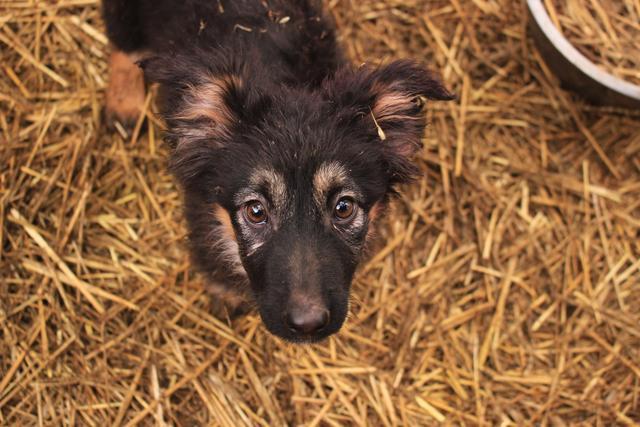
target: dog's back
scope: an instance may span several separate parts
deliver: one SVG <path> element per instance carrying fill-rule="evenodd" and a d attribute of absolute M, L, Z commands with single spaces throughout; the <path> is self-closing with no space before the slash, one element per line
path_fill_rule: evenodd
<path fill-rule="evenodd" d="M 149 56 L 174 53 L 191 54 L 208 62 L 207 66 L 214 66 L 211 56 L 221 65 L 240 61 L 254 61 L 252 65 L 262 72 L 281 76 L 288 84 L 297 83 L 307 85 L 317 84 L 342 63 L 342 57 L 336 44 L 333 25 L 321 12 L 320 3 L 314 0 L 278 0 L 274 1 L 248 0 L 225 1 L 221 0 L 104 0 L 104 12 L 108 36 L 116 48 L 127 53 Z M 195 54 L 206 50 L 207 55 Z"/>

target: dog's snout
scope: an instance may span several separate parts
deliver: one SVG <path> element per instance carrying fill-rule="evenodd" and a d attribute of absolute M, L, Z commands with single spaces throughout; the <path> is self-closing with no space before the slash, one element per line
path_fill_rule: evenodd
<path fill-rule="evenodd" d="M 325 307 L 314 305 L 306 306 L 292 307 L 286 315 L 286 319 L 287 325 L 292 332 L 299 335 L 310 335 L 321 332 L 328 324 L 330 319 L 329 311 Z"/>
<path fill-rule="evenodd" d="M 261 317 L 268 329 L 285 340 L 297 343 L 307 343 L 318 342 L 337 332 L 345 321 L 348 309 L 348 296 L 350 282 L 353 272 L 350 268 L 352 264 L 341 263 L 344 248 L 334 235 L 319 231 L 313 223 L 300 224 L 289 222 L 279 229 L 276 234 L 267 244 L 268 250 L 264 251 L 265 272 L 262 286 L 255 291 L 264 298 L 258 300 Z"/>

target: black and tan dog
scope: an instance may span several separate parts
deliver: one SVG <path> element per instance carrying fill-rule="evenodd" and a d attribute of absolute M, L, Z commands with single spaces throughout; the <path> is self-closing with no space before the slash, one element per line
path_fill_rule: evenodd
<path fill-rule="evenodd" d="M 426 69 L 407 59 L 376 67 L 351 67 L 344 59 L 330 22 L 321 13 L 320 5 L 311 0 L 103 0 L 108 35 L 114 47 L 110 63 L 111 72 L 106 109 L 112 120 L 135 120 L 144 99 L 144 81 L 160 83 L 159 105 L 168 129 L 165 139 L 172 145 L 171 168 L 183 189 L 193 260 L 219 297 L 253 298 L 266 327 L 276 335 L 293 342 L 316 341 L 338 331 L 346 317 L 351 279 L 364 251 L 373 221 L 378 217 L 397 184 L 409 181 L 418 172 L 410 158 L 420 147 L 425 125 L 424 100 L 450 100 L 452 96 Z"/>

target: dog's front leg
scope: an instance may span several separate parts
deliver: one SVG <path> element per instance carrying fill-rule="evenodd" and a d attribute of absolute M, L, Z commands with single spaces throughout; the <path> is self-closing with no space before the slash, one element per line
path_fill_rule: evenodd
<path fill-rule="evenodd" d="M 145 85 L 142 71 L 135 62 L 141 58 L 134 54 L 128 54 L 114 48 L 109 58 L 109 81 L 106 93 L 105 117 L 109 126 L 113 126 L 117 120 L 124 128 L 132 128 L 135 124 L 143 108 L 145 100 Z"/>

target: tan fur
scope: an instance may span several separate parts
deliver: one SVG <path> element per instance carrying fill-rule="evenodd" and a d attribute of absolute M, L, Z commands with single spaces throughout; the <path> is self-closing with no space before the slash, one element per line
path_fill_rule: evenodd
<path fill-rule="evenodd" d="M 371 241 L 376 234 L 377 220 L 381 217 L 385 207 L 384 203 L 379 201 L 374 204 L 371 208 L 369 212 L 368 217 L 369 222 L 366 240 Z"/>
<path fill-rule="evenodd" d="M 226 75 L 227 76 L 209 76 L 206 82 L 197 86 L 193 86 L 187 89 L 188 91 L 185 101 L 185 108 L 174 118 L 184 120 L 200 120 L 205 119 L 211 121 L 211 128 L 207 130 L 208 135 L 212 137 L 228 137 L 230 134 L 230 129 L 236 118 L 225 102 L 224 97 L 233 87 L 241 87 L 242 83 L 238 77 Z"/>
<path fill-rule="evenodd" d="M 229 213 L 222 206 L 215 204 L 212 209 L 213 215 L 219 226 L 213 228 L 213 232 L 218 235 L 213 239 L 220 248 L 223 255 L 232 266 L 238 274 L 246 276 L 246 274 L 240 260 L 239 250 L 236 236 Z M 228 286 L 222 283 L 208 281 L 204 288 L 214 297 L 214 314 L 221 316 L 228 315 L 247 302 L 246 297 L 243 291 Z"/>
<path fill-rule="evenodd" d="M 235 201 L 238 204 L 244 204 L 252 200 L 261 200 L 262 196 L 256 187 L 261 188 L 266 187 L 270 201 L 274 205 L 267 208 L 279 214 L 269 214 L 269 219 L 270 225 L 273 230 L 277 231 L 282 221 L 286 220 L 290 214 L 287 208 L 287 190 L 284 177 L 273 169 L 266 168 L 254 170 L 249 178 L 250 187 L 244 189 L 236 194 Z M 246 254 L 249 256 L 259 249 L 265 242 L 263 238 L 254 234 L 250 226 L 243 221 L 239 221 L 240 230 L 238 231 L 247 239 Z"/>
<path fill-rule="evenodd" d="M 223 284 L 212 282 L 209 281 L 205 286 L 205 289 L 220 302 L 225 303 L 232 311 L 247 301 L 241 293 L 234 290 Z"/>
<path fill-rule="evenodd" d="M 384 209 L 384 205 L 382 202 L 378 201 L 370 208 L 369 215 L 368 214 L 369 219 L 369 223 L 372 224 L 380 217 Z"/>
<path fill-rule="evenodd" d="M 346 184 L 348 178 L 348 174 L 345 168 L 338 162 L 328 162 L 321 165 L 316 171 L 313 180 L 313 189 L 314 199 L 321 210 L 326 204 L 326 195 L 333 187 Z"/>
<path fill-rule="evenodd" d="M 382 93 L 376 101 L 372 109 L 374 123 L 378 128 L 378 132 L 382 140 L 386 139 L 385 130 L 387 123 L 395 121 L 398 122 L 405 122 L 421 120 L 419 115 L 408 114 L 408 111 L 416 107 L 416 98 L 405 93 L 389 88 L 385 88 Z M 402 140 L 391 142 L 394 151 L 398 156 L 408 157 L 412 156 L 416 150 L 416 146 L 412 143 Z"/>
<path fill-rule="evenodd" d="M 140 59 L 139 56 L 132 54 L 127 54 L 118 50 L 113 50 L 109 59 L 109 81 L 106 93 L 106 111 L 108 120 L 117 120 L 122 124 L 127 126 L 135 123 L 143 108 L 145 100 L 145 88 L 143 74 L 142 70 L 135 64 L 136 60 Z"/>
<path fill-rule="evenodd" d="M 215 217 L 221 225 L 220 229 L 226 237 L 233 240 L 237 242 L 235 233 L 230 216 L 226 209 L 216 204 L 214 207 L 213 212 Z"/>
<path fill-rule="evenodd" d="M 403 112 L 411 108 L 414 101 L 413 97 L 404 93 L 395 91 L 386 91 L 377 99 L 372 111 L 373 114 L 378 123 L 383 124 L 387 121 L 392 120 L 415 120 L 416 118 Z"/>
<path fill-rule="evenodd" d="M 260 169 L 251 174 L 250 181 L 252 185 L 266 185 L 276 209 L 282 213 L 284 212 L 287 201 L 287 190 L 284 177 L 273 169 Z"/>
<path fill-rule="evenodd" d="M 224 208 L 216 204 L 213 206 L 212 213 L 214 218 L 220 225 L 211 228 L 210 238 L 211 244 L 219 249 L 220 254 L 237 275 L 246 276 L 246 272 L 241 262 L 239 249 L 236 237 L 229 214 Z"/>

